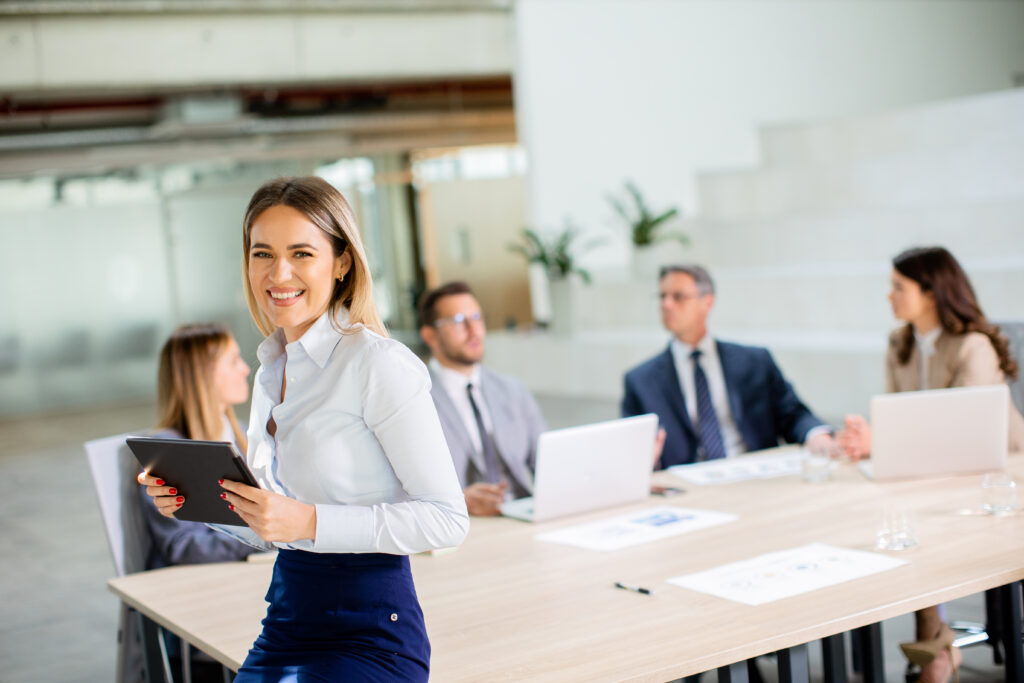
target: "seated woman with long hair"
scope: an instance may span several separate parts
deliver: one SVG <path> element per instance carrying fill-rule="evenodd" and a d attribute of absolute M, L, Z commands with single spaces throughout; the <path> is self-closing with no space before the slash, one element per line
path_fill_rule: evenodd
<path fill-rule="evenodd" d="M 891 334 L 886 361 L 887 392 L 897 392 L 969 386 L 999 385 L 1017 376 L 1018 364 L 1010 355 L 1007 341 L 998 328 L 986 319 L 967 276 L 952 254 L 942 247 L 910 248 L 894 258 L 889 297 L 895 317 L 907 324 Z M 916 612 L 916 642 L 901 645 L 909 659 L 921 668 L 919 683 L 943 682 L 949 679 L 959 666 L 960 654 L 952 645 L 954 635 L 935 606 Z M 871 446 L 871 428 L 861 415 L 847 416 L 845 427 L 839 435 L 839 443 L 849 455 L 856 458 L 868 456 Z M 1020 451 L 1024 446 L 1024 417 L 1010 404 L 1009 409 L 1009 450 Z"/>
<path fill-rule="evenodd" d="M 154 438 L 189 439 L 234 442 L 244 454 L 247 440 L 236 419 L 233 406 L 247 401 L 249 368 L 240 355 L 238 345 L 225 326 L 213 324 L 182 325 L 173 332 L 161 351 L 158 378 L 158 401 L 159 419 Z M 143 513 L 151 543 L 145 569 L 176 565 L 241 560 L 257 550 L 240 542 L 201 523 L 179 520 L 161 515 L 143 489 L 139 489 Z"/>

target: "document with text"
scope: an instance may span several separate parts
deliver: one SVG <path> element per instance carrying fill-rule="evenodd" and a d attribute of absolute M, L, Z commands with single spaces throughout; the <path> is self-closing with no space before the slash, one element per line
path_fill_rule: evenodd
<path fill-rule="evenodd" d="M 542 541 L 571 545 L 592 550 L 612 551 L 726 523 L 737 519 L 736 515 L 714 511 L 665 506 L 659 506 L 594 522 L 577 525 L 539 534 L 534 537 Z"/>
<path fill-rule="evenodd" d="M 692 484 L 699 485 L 709 485 L 730 483 L 754 479 L 772 478 L 799 474 L 801 470 L 801 453 L 799 449 L 791 449 L 773 453 L 745 455 L 729 458 L 724 458 L 703 462 L 669 467 L 666 471 Z"/>
<path fill-rule="evenodd" d="M 668 583 L 703 593 L 750 605 L 759 605 L 885 571 L 907 564 L 907 561 L 872 552 L 854 550 L 822 544 L 810 544 L 804 546 L 761 555 L 744 561 L 724 565 L 705 571 L 668 579 Z"/>

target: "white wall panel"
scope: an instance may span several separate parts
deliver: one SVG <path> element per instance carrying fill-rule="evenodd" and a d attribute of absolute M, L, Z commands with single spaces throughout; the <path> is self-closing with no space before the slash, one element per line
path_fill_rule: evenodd
<path fill-rule="evenodd" d="M 530 220 L 540 227 L 558 226 L 566 215 L 596 229 L 610 221 L 611 211 L 602 199 L 603 193 L 620 187 L 625 178 L 634 178 L 655 204 L 680 203 L 692 213 L 699 201 L 693 183 L 696 172 L 749 167 L 759 162 L 758 128 L 765 125 L 852 116 L 928 101 L 1007 88 L 1024 68 L 1024 3 L 989 0 L 913 0 L 805 2 L 801 0 L 668 1 L 662 0 L 519 0 L 516 13 L 518 63 L 515 82 L 520 136 L 531 157 Z M 608 248 L 587 260 L 602 266 L 622 263 L 622 250 Z"/>
<path fill-rule="evenodd" d="M 39 21 L 40 87 L 174 86 L 245 82 L 257 79 L 264 81 L 293 78 L 297 75 L 296 36 L 292 19 L 281 15 L 251 16 L 176 15 L 172 16 L 116 16 L 53 18 Z"/>
<path fill-rule="evenodd" d="M 513 66 L 511 17 L 505 12 L 480 12 L 326 13 L 110 15 L 90 16 L 40 16 L 31 20 L 5 19 L 0 28 L 0 90 L 24 89 L 197 86 L 302 82 L 347 79 L 431 77 L 508 74 Z"/>
<path fill-rule="evenodd" d="M 376 77 L 454 75 L 489 75 L 510 73 L 512 65 L 512 24 L 507 14 L 491 13 L 474 14 L 453 13 L 362 15 L 301 15 L 296 18 L 298 40 L 296 48 L 300 56 L 300 73 L 303 78 L 335 78 L 344 77 L 364 79 Z"/>
<path fill-rule="evenodd" d="M 28 19 L 5 19 L 0 25 L 0 81 L 6 88 L 25 88 L 33 86 L 38 80 L 38 65 L 35 56 L 37 48 L 33 21 Z"/>

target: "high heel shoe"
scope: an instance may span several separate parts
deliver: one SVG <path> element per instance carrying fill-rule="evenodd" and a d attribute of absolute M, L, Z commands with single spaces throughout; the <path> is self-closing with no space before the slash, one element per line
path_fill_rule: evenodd
<path fill-rule="evenodd" d="M 929 640 L 919 641 L 908 643 L 901 643 L 900 647 L 904 654 L 910 662 L 922 668 L 922 675 L 921 680 L 925 680 L 925 672 L 941 652 L 947 651 L 952 675 L 958 683 L 958 670 L 961 658 L 959 650 L 953 647 L 955 635 L 950 627 L 946 624 L 942 624 L 938 635 Z"/>

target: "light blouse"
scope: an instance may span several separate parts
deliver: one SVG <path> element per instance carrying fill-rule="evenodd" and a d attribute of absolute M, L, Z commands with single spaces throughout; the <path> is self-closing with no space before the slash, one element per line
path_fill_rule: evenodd
<path fill-rule="evenodd" d="M 464 499 L 430 393 L 430 377 L 423 363 L 401 343 L 378 335 L 359 324 L 349 327 L 346 314 L 340 314 L 336 329 L 327 312 L 298 340 L 288 344 L 279 328 L 259 346 L 257 353 L 261 365 L 255 376 L 248 436 L 247 463 L 261 486 L 316 507 L 316 539 L 274 545 L 317 552 L 406 554 L 459 545 L 468 531 L 469 519 Z M 277 426 L 273 437 L 267 428 L 271 416 Z M 288 378 L 283 402 L 281 398 L 282 378 Z"/>

